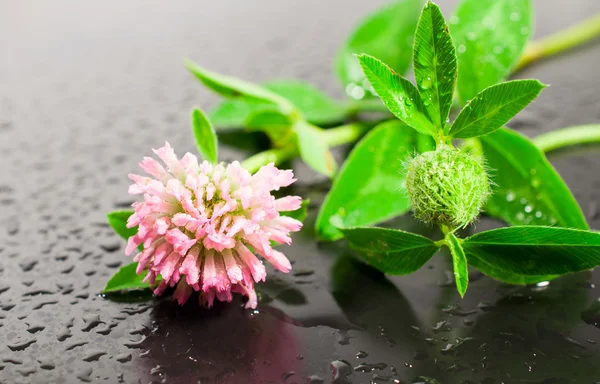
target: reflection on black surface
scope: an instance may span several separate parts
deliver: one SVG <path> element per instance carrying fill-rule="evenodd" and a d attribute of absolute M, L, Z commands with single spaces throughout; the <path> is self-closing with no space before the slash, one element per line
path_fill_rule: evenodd
<path fill-rule="evenodd" d="M 593 377 L 600 377 L 600 365 L 597 360 L 598 348 L 595 342 L 599 336 L 598 332 L 581 321 L 581 314 L 590 303 L 589 272 L 558 278 L 547 286 L 518 288 L 512 287 L 493 304 L 480 303 L 477 307 L 473 306 L 477 313 L 471 316 L 449 315 L 446 319 L 448 326 L 436 336 L 429 350 L 432 357 L 419 371 L 435 377 L 444 383 L 463 381 L 493 383 L 499 382 L 532 383 L 583 383 Z M 500 284 L 491 283 L 497 295 Z M 495 293 L 485 292 L 486 297 L 490 297 Z"/>
<path fill-rule="evenodd" d="M 171 300 L 162 300 L 157 305 L 153 313 L 152 330 L 142 344 L 142 349 L 148 352 L 142 352 L 140 359 L 142 375 L 157 381 L 184 383 L 248 383 L 281 382 L 283 373 L 300 371 L 301 364 L 299 342 L 290 330 L 292 326 L 282 322 L 270 315 L 243 309 L 243 304 L 238 300 L 230 304 L 218 302 L 212 310 L 201 309 L 192 299 L 183 307 Z"/>
<path fill-rule="evenodd" d="M 359 335 L 352 342 L 356 348 L 378 351 L 378 361 L 390 364 L 403 364 L 411 369 L 398 370 L 398 375 L 387 377 L 407 381 L 431 378 L 443 383 L 583 383 L 594 377 L 600 378 L 600 364 L 597 357 L 600 350 L 596 342 L 600 342 L 600 330 L 596 327 L 600 319 L 600 308 L 594 294 L 589 272 L 562 277 L 546 285 L 526 287 L 508 286 L 484 277 L 473 282 L 468 297 L 458 302 L 453 285 L 440 287 L 442 300 L 437 307 L 425 309 L 434 316 L 419 319 L 400 290 L 381 273 L 344 254 L 336 262 L 332 270 L 332 286 L 334 297 L 350 321 L 364 329 L 368 335 Z M 386 340 L 390 347 L 384 356 L 380 353 Z M 408 292 L 414 306 L 414 292 Z M 377 340 L 377 345 L 372 344 L 373 335 Z"/>

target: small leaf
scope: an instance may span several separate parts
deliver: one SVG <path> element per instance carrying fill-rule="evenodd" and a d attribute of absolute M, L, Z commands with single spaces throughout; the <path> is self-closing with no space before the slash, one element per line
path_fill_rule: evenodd
<path fill-rule="evenodd" d="M 515 80 L 494 85 L 487 88 L 482 91 L 461 110 L 451 128 L 450 133 L 454 138 L 469 138 L 488 134 L 500 128 L 529 104 L 533 101 L 546 86 L 536 80 Z"/>
<path fill-rule="evenodd" d="M 261 131 L 267 134 L 274 146 L 279 147 L 285 145 L 288 140 L 292 139 L 292 128 L 293 122 L 289 117 L 275 110 L 263 109 L 259 109 L 250 113 L 245 122 L 245 125 L 249 131 Z"/>
<path fill-rule="evenodd" d="M 209 119 L 216 128 L 217 132 L 222 132 L 245 128 L 245 123 L 249 115 L 253 112 L 267 110 L 272 111 L 276 111 L 279 109 L 275 106 L 276 105 L 256 102 L 250 102 L 239 99 L 227 99 L 229 100 L 224 100 L 209 112 Z"/>
<path fill-rule="evenodd" d="M 558 275 L 585 270 L 600 265 L 600 233 L 581 230 L 552 227 L 534 226 L 517 226 L 497 229 L 479 233 L 464 240 L 462 245 L 469 260 L 478 259 L 488 265 L 492 269 L 498 269 L 505 273 L 513 273 L 521 275 Z"/>
<path fill-rule="evenodd" d="M 337 169 L 337 165 L 324 139 L 322 132 L 319 128 L 312 125 L 304 121 L 298 121 L 294 126 L 295 132 L 297 133 L 300 155 L 304 162 L 317 172 L 332 177 L 335 173 Z"/>
<path fill-rule="evenodd" d="M 216 73 L 207 70 L 188 60 L 185 63 L 189 71 L 208 88 L 221 95 L 227 98 L 236 98 L 240 97 L 250 101 L 274 104 L 280 107 L 283 112 L 290 113 L 294 110 L 293 106 L 285 99 L 271 91 L 261 86 L 237 78 Z"/>
<path fill-rule="evenodd" d="M 364 73 L 374 89 L 388 109 L 402 121 L 419 132 L 434 136 L 437 134 L 437 130 L 427 115 L 425 107 L 417 89 L 412 83 L 395 72 L 385 64 L 379 60 L 371 56 L 365 54 L 361 54 L 357 56 Z"/>
<path fill-rule="evenodd" d="M 280 212 L 280 215 L 290 217 L 299 221 L 303 222 L 305 219 L 307 215 L 308 206 L 310 202 L 310 199 L 303 199 L 300 208 L 294 211 L 284 211 Z"/>
<path fill-rule="evenodd" d="M 588 225 L 580 207 L 565 183 L 540 150 L 530 140 L 518 133 L 506 128 L 502 128 L 493 133 L 479 138 L 483 155 L 486 159 L 487 165 L 491 170 L 490 177 L 493 182 L 492 189 L 492 194 L 488 199 L 485 209 L 489 215 L 499 218 L 512 225 L 553 225 L 581 229 L 589 229 Z"/>
<path fill-rule="evenodd" d="M 315 125 L 331 125 L 341 122 L 346 119 L 347 110 L 341 103 L 331 98 L 309 83 L 296 80 L 279 80 L 265 83 L 263 87 L 286 99 L 297 108 L 302 118 Z M 269 111 L 275 113 L 281 111 L 276 105 L 268 103 L 237 99 L 223 100 L 216 108 L 212 110 L 210 116 L 213 123 L 220 131 L 243 128 L 251 113 L 260 111 L 264 112 Z"/>
<path fill-rule="evenodd" d="M 404 178 L 402 168 L 407 160 L 415 151 L 416 146 L 424 150 L 430 149 L 434 144 L 432 138 L 418 133 L 398 120 L 393 120 L 381 124 L 371 130 L 352 150 L 339 172 L 320 210 L 316 223 L 317 236 L 323 240 L 336 240 L 342 237 L 342 233 L 331 223 L 331 218 L 338 215 L 344 226 L 350 227 L 372 225 L 406 213 L 410 207 L 410 202 L 403 186 Z"/>
<path fill-rule="evenodd" d="M 460 99 L 465 103 L 482 90 L 505 79 L 517 63 L 531 35 L 533 28 L 533 8 L 530 0 L 462 0 L 455 13 L 450 19 L 450 29 L 453 40 L 457 48 L 459 73 L 457 86 Z"/>
<path fill-rule="evenodd" d="M 264 128 L 273 127 L 290 127 L 293 123 L 291 119 L 287 116 L 279 112 L 272 110 L 260 110 L 252 111 L 248 116 L 245 121 L 245 125 L 252 130 L 260 130 Z"/>
<path fill-rule="evenodd" d="M 497 268 L 492 264 L 487 263 L 484 259 L 470 256 L 468 261 L 469 265 L 475 268 L 484 274 L 496 280 L 510 284 L 522 285 L 535 284 L 544 281 L 549 281 L 561 276 L 559 275 L 525 275 L 503 271 Z"/>
<path fill-rule="evenodd" d="M 135 212 L 131 210 L 123 210 L 121 211 L 114 211 L 107 214 L 107 219 L 110 225 L 115 231 L 119 235 L 126 240 L 130 237 L 136 234 L 138 229 L 137 227 L 129 228 L 126 226 L 128 218 Z"/>
<path fill-rule="evenodd" d="M 380 9 L 363 19 L 338 52 L 335 62 L 335 70 L 344 87 L 348 91 L 350 87 L 362 87 L 365 77 L 353 54 L 364 53 L 378 57 L 389 64 L 397 73 L 405 73 L 410 65 L 414 33 L 422 6 L 423 0 L 400 0 Z"/>
<path fill-rule="evenodd" d="M 346 117 L 346 109 L 341 103 L 331 98 L 311 84 L 297 80 L 280 80 L 266 83 L 264 87 L 286 99 L 298 109 L 303 118 L 312 124 L 319 126 L 324 125 L 331 125 L 343 121 Z"/>
<path fill-rule="evenodd" d="M 137 262 L 133 262 L 119 269 L 115 275 L 110 278 L 102 292 L 103 293 L 119 292 L 123 291 L 148 289 L 150 287 L 148 283 L 143 281 L 148 271 L 142 271 L 139 275 L 136 274 Z M 156 281 L 159 281 L 158 277 Z"/>
<path fill-rule="evenodd" d="M 436 253 L 439 248 L 434 242 L 429 239 L 419 235 L 399 230 L 371 227 L 355 227 L 351 228 L 340 228 L 351 248 L 355 249 L 364 261 L 375 268 L 387 274 L 398 275 L 409 274 L 416 271 L 422 266 Z"/>
<path fill-rule="evenodd" d="M 452 232 L 446 236 L 447 243 L 452 257 L 455 280 L 458 292 L 463 298 L 467 289 L 469 280 L 467 260 L 463 249 L 459 241 Z"/>
<path fill-rule="evenodd" d="M 414 58 L 414 69 L 416 82 L 427 111 L 432 121 L 440 130 L 445 126 L 451 106 L 457 73 L 456 53 L 442 13 L 438 6 L 428 2 L 422 11 L 415 37 Z"/>
<path fill-rule="evenodd" d="M 213 164 L 217 163 L 218 159 L 218 146 L 216 134 L 212 125 L 204 113 L 199 109 L 197 108 L 192 111 L 191 119 L 193 132 L 198 150 L 203 158 Z"/>

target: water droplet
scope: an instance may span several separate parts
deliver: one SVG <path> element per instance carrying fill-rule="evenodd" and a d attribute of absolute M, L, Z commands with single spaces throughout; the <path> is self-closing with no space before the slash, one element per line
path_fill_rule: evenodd
<path fill-rule="evenodd" d="M 543 215 L 541 211 L 536 211 L 535 216 L 537 218 L 542 218 Z"/>
<path fill-rule="evenodd" d="M 102 356 L 107 354 L 107 352 L 102 350 L 92 349 L 93 350 L 88 350 L 84 357 L 83 356 L 83 360 L 87 362 L 98 361 L 98 359 Z"/>
<path fill-rule="evenodd" d="M 411 106 L 413 105 L 413 101 L 412 98 L 408 98 L 408 96 L 404 101 L 406 106 Z"/>
<path fill-rule="evenodd" d="M 477 37 L 476 33 L 472 31 L 471 31 L 466 34 L 466 38 L 469 40 L 475 40 Z"/>
<path fill-rule="evenodd" d="M 354 368 L 354 371 L 361 372 L 370 372 L 382 370 L 386 368 L 387 368 L 387 364 L 383 363 L 377 363 L 371 364 L 363 363 L 361 364 L 360 364 Z"/>
<path fill-rule="evenodd" d="M 117 361 L 123 363 L 130 361 L 131 361 L 132 357 L 132 355 L 127 353 L 123 353 L 116 356 L 115 359 Z"/>
<path fill-rule="evenodd" d="M 511 21 L 516 22 L 520 20 L 521 19 L 521 15 L 517 12 L 512 12 L 509 17 Z"/>
<path fill-rule="evenodd" d="M 343 384 L 350 383 L 349 377 L 352 372 L 352 368 L 350 364 L 346 361 L 342 360 L 336 360 L 330 363 L 330 367 L 332 372 L 332 384 Z"/>
<path fill-rule="evenodd" d="M 550 285 L 550 282 L 548 281 L 542 281 L 544 282 L 540 282 L 536 284 L 536 287 L 546 287 Z"/>
<path fill-rule="evenodd" d="M 359 359 L 360 359 L 368 357 L 368 353 L 364 351 L 359 351 L 358 353 L 357 351 L 356 358 Z"/>
<path fill-rule="evenodd" d="M 347 330 L 337 330 L 336 333 L 336 341 L 341 345 L 346 345 L 350 344 L 350 340 L 351 338 Z"/>
<path fill-rule="evenodd" d="M 460 21 L 459 17 L 455 15 L 452 15 L 449 20 L 449 23 L 452 24 L 458 24 Z"/>
<path fill-rule="evenodd" d="M 533 209 L 530 205 L 526 205 L 524 209 L 526 213 L 531 213 Z"/>
<path fill-rule="evenodd" d="M 523 205 L 527 204 L 527 199 L 524 197 L 523 197 L 519 199 L 519 203 Z"/>
<path fill-rule="evenodd" d="M 307 378 L 307 384 L 322 384 L 326 381 L 325 380 L 317 375 L 312 375 Z"/>
<path fill-rule="evenodd" d="M 55 365 L 51 358 L 47 357 L 42 357 L 37 360 L 40 364 L 40 368 L 47 370 L 51 370 L 55 368 Z"/>
<path fill-rule="evenodd" d="M 92 380 L 91 373 L 92 375 L 93 369 L 90 367 L 86 368 L 85 368 L 79 371 L 76 375 L 77 378 L 84 382 L 91 382 Z"/>
<path fill-rule="evenodd" d="M 511 202 L 515 200 L 516 196 L 514 192 L 508 192 L 506 196 L 506 198 L 507 202 Z"/>
<path fill-rule="evenodd" d="M 12 351 L 22 351 L 26 349 L 31 345 L 37 342 L 34 338 L 30 340 L 19 340 L 15 342 L 6 345 Z"/>
<path fill-rule="evenodd" d="M 524 26 L 522 28 L 521 26 L 520 32 L 522 35 L 526 35 L 529 34 L 529 30 L 530 31 L 528 27 Z"/>
<path fill-rule="evenodd" d="M 460 54 L 462 54 L 466 52 L 466 46 L 464 44 L 460 44 L 457 49 L 457 52 Z"/>
<path fill-rule="evenodd" d="M 432 84 L 432 80 L 430 76 L 429 76 L 425 79 L 423 79 L 419 85 L 419 86 L 422 90 L 426 90 L 431 88 Z"/>
<path fill-rule="evenodd" d="M 493 52 L 493 53 L 497 55 L 501 54 L 504 50 L 504 47 L 500 45 L 498 45 L 494 47 Z"/>

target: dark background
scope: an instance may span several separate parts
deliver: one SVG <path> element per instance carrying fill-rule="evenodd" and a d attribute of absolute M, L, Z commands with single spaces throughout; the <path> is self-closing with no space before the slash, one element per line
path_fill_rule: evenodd
<path fill-rule="evenodd" d="M 185 70 L 181 60 L 187 56 L 214 70 L 257 82 L 275 78 L 301 78 L 341 99 L 343 93 L 331 70 L 334 54 L 357 20 L 384 2 L 331 0 L 162 1 L 4 1 L 0 1 L 0 344 L 0 383 L 92 382 L 259 383 L 353 383 L 386 382 L 409 383 L 421 375 L 447 383 L 592 383 L 600 379 L 600 311 L 600 272 L 570 275 L 543 287 L 524 288 L 502 285 L 473 272 L 467 298 L 460 300 L 451 280 L 447 259 L 438 256 L 417 274 L 387 279 L 349 258 L 342 244 L 315 244 L 312 236 L 315 205 L 304 229 L 285 252 L 296 263 L 292 275 L 270 273 L 268 282 L 259 288 L 264 297 L 256 311 L 244 310 L 239 301 L 207 311 L 198 308 L 193 300 L 181 309 L 168 298 L 138 303 L 117 303 L 97 296 L 108 278 L 130 260 L 122 254 L 123 243 L 105 224 L 104 213 L 130 204 L 127 173 L 137 171 L 137 162 L 168 139 L 180 155 L 195 148 L 187 119 L 192 106 L 211 107 L 218 100 L 202 88 Z M 561 127 L 600 121 L 599 45 L 595 44 L 533 67 L 518 75 L 537 78 L 553 85 L 512 122 L 514 128 L 531 135 Z M 558 152 L 549 156 L 576 195 L 593 228 L 600 229 L 600 148 L 591 146 Z M 537 0 L 536 36 L 542 36 L 600 12 L 598 0 Z M 293 192 L 320 202 L 328 185 L 298 161 L 293 166 L 300 178 Z M 243 158 L 244 154 L 222 148 L 225 159 Z M 447 15 L 456 1 L 439 1 Z M 408 218 L 391 225 L 414 226 Z"/>

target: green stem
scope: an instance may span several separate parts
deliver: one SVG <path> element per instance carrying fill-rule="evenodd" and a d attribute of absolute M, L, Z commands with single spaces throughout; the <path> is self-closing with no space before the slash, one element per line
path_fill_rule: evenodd
<path fill-rule="evenodd" d="M 288 147 L 271 149 L 258 153 L 248 158 L 241 162 L 241 165 L 251 173 L 255 173 L 257 171 L 263 166 L 273 162 L 276 165 L 280 164 L 297 156 L 298 152 L 297 148 L 293 146 L 286 146 Z"/>
<path fill-rule="evenodd" d="M 271 149 L 258 153 L 248 158 L 240 164 L 251 173 L 257 172 L 262 166 L 272 163 L 278 165 L 299 155 L 298 148 L 293 144 L 289 144 L 284 147 Z M 324 140 L 329 147 L 333 147 L 346 144 L 351 143 L 357 140 L 372 127 L 372 124 L 362 123 L 353 123 L 322 131 Z"/>
<path fill-rule="evenodd" d="M 533 143 L 541 150 L 545 152 L 549 152 L 554 150 L 572 145 L 591 143 L 600 143 L 600 125 L 582 125 L 556 130 L 537 136 L 532 139 Z"/>
<path fill-rule="evenodd" d="M 590 41 L 600 35 L 600 14 L 598 14 L 573 26 L 536 41 L 531 42 L 526 48 L 524 53 L 516 67 L 515 72 L 523 68 L 535 61 L 555 55 Z"/>
<path fill-rule="evenodd" d="M 357 140 L 365 134 L 372 126 L 372 124 L 362 123 L 354 123 L 350 124 L 344 125 L 331 129 L 323 130 L 322 132 L 325 140 L 329 147 L 333 147 L 351 143 Z"/>

